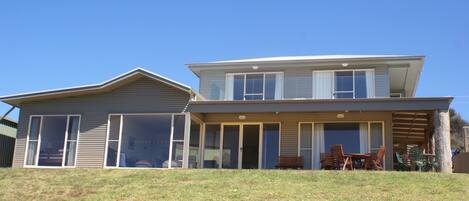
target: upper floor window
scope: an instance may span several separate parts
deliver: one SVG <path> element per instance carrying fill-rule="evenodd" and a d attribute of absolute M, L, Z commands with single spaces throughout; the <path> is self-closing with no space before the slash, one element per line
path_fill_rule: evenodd
<path fill-rule="evenodd" d="M 281 99 L 283 95 L 283 73 L 277 72 L 269 73 L 230 73 L 226 75 L 226 92 L 225 99 L 230 100 L 264 100 Z"/>
<path fill-rule="evenodd" d="M 342 71 L 344 70 L 336 71 L 313 71 L 313 98 L 318 99 L 330 99 L 334 98 L 338 99 L 345 98 L 370 98 L 375 96 L 374 72 L 371 68 L 370 70 L 354 70 Z"/>

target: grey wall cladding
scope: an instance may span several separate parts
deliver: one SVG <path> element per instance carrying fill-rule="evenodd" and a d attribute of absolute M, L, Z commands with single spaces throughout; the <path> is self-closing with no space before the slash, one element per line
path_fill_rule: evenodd
<path fill-rule="evenodd" d="M 140 78 L 140 79 L 107 93 L 97 94 L 78 97 L 71 97 L 31 103 L 22 105 L 20 114 L 18 135 L 15 150 L 13 167 L 22 167 L 24 161 L 26 138 L 28 127 L 29 115 L 54 114 L 81 114 L 81 120 L 80 132 L 77 155 L 77 167 L 103 167 L 105 148 L 105 140 L 107 129 L 108 113 L 176 113 L 183 112 L 190 98 L 188 93 L 176 88 L 149 78 Z"/>

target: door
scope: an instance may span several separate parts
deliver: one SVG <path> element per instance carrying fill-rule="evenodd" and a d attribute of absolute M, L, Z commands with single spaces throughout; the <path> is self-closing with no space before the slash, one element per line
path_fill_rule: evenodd
<path fill-rule="evenodd" d="M 259 166 L 259 155 L 260 129 L 260 125 L 243 125 L 242 142 L 242 149 L 241 147 L 242 155 L 242 168 L 245 169 L 257 169 Z"/>
<path fill-rule="evenodd" d="M 259 144 L 261 140 L 260 137 L 261 132 L 261 128 L 260 124 L 223 124 L 222 129 L 222 133 L 221 148 L 220 150 L 222 162 L 221 163 L 221 168 L 234 169 L 240 168 L 247 169 L 257 169 L 259 166 L 259 155 L 260 148 Z"/>
<path fill-rule="evenodd" d="M 235 169 L 239 168 L 239 157 L 240 145 L 239 147 L 240 141 L 239 143 L 240 135 L 241 130 L 239 125 L 224 125 L 223 128 L 223 135 L 222 164 L 222 168 Z"/>

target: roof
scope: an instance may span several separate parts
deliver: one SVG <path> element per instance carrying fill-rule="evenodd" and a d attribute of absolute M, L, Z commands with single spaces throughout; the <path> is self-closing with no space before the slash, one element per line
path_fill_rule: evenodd
<path fill-rule="evenodd" d="M 377 60 L 391 60 L 414 59 L 423 59 L 425 56 L 413 55 L 310 55 L 308 56 L 289 56 L 269 57 L 257 58 L 234 60 L 216 61 L 212 62 L 200 63 L 196 63 L 186 64 L 191 68 L 205 66 L 214 66 L 226 64 L 252 64 L 256 63 L 277 62 L 315 62 L 338 61 Z"/>
<path fill-rule="evenodd" d="M 209 62 L 210 63 L 230 63 L 253 62 L 266 62 L 273 61 L 271 62 L 280 61 L 305 61 L 326 60 L 330 60 L 353 59 L 383 59 L 383 58 L 387 59 L 398 58 L 408 57 L 412 57 L 414 56 L 406 55 L 311 55 L 309 56 L 288 56 L 274 57 L 254 58 L 250 59 L 232 60 L 221 61 Z"/>
<path fill-rule="evenodd" d="M 99 84 L 79 86 L 75 87 L 50 90 L 33 92 L 18 94 L 11 95 L 0 97 L 0 100 L 8 104 L 15 106 L 19 106 L 20 103 L 28 101 L 33 101 L 51 98 L 65 97 L 73 95 L 74 96 L 80 95 L 91 94 L 108 91 L 118 87 L 142 77 L 147 77 L 161 82 L 192 94 L 195 93 L 189 86 L 180 83 L 165 77 L 142 68 L 137 68 L 133 70 L 113 78 L 109 80 Z"/>
<path fill-rule="evenodd" d="M 207 113 L 239 113 L 262 112 L 303 112 L 348 111 L 391 111 L 410 110 L 414 111 L 442 109 L 449 110 L 449 106 L 453 99 L 453 97 L 423 97 L 414 98 L 382 98 L 360 99 L 309 99 L 263 100 L 235 101 L 191 101 L 187 109 L 188 112 Z"/>

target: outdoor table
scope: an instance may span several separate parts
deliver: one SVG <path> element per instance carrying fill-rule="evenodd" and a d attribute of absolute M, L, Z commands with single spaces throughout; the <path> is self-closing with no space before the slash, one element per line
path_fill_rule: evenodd
<path fill-rule="evenodd" d="M 371 156 L 370 154 L 352 153 L 348 153 L 344 155 L 347 156 L 351 158 L 354 170 L 355 169 L 364 169 L 365 167 L 364 162 L 366 161 L 362 161 L 371 158 Z"/>

